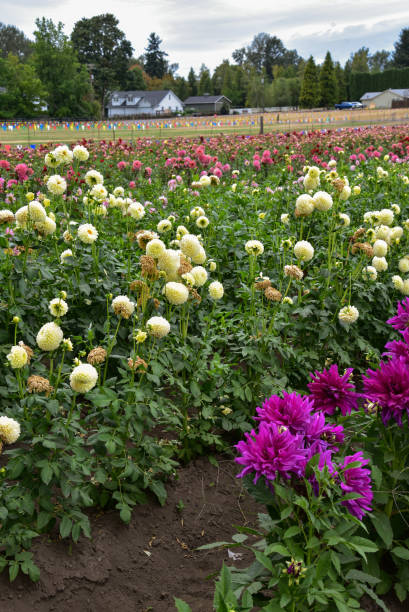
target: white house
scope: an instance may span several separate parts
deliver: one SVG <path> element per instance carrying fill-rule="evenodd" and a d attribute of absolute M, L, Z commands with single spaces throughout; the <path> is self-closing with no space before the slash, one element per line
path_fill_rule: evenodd
<path fill-rule="evenodd" d="M 155 116 L 183 112 L 183 103 L 171 90 L 153 91 L 148 91 L 138 90 L 136 91 L 114 91 L 111 93 L 107 107 L 107 118 L 114 118 L 142 116 Z"/>
<path fill-rule="evenodd" d="M 409 98 L 409 89 L 388 89 L 382 92 L 368 92 L 363 95 L 360 100 L 365 108 L 373 109 L 374 108 L 392 108 L 392 101 L 402 101 Z"/>

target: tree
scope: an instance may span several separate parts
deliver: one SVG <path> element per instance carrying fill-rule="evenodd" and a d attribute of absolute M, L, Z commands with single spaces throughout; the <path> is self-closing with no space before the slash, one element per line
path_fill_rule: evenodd
<path fill-rule="evenodd" d="M 336 62 L 335 67 L 336 94 L 336 102 L 340 102 L 348 99 L 347 90 L 344 71 L 341 66 L 339 62 Z"/>
<path fill-rule="evenodd" d="M 0 95 L 0 117 L 5 119 L 18 118 L 32 118 L 42 113 L 41 108 L 45 102 L 47 93 L 43 85 L 37 76 L 34 69 L 30 64 L 21 62 L 17 56 L 10 53 L 6 59 L 0 58 L 0 85 L 5 87 L 6 91 Z"/>
<path fill-rule="evenodd" d="M 144 69 L 149 76 L 161 79 L 167 71 L 168 67 L 168 63 L 165 57 L 169 54 L 159 49 L 162 42 L 158 35 L 153 32 L 150 35 L 148 39 L 148 44 L 145 50 L 144 61 Z"/>
<path fill-rule="evenodd" d="M 272 36 L 266 33 L 259 33 L 253 39 L 250 45 L 246 48 L 242 48 L 238 49 L 233 52 L 233 59 L 240 65 L 249 64 L 259 75 L 263 75 L 269 81 L 273 81 L 273 67 L 276 65 L 286 67 L 292 65 L 296 65 L 300 59 L 296 50 L 287 50 L 281 40 L 275 36 Z"/>
<path fill-rule="evenodd" d="M 203 95 L 206 93 L 212 93 L 212 84 L 210 72 L 208 68 L 203 64 L 201 65 L 199 76 L 198 95 Z"/>
<path fill-rule="evenodd" d="M 301 108 L 313 108 L 317 106 L 319 102 L 319 88 L 317 67 L 316 66 L 312 54 L 306 64 L 302 81 L 299 99 L 299 104 Z"/>
<path fill-rule="evenodd" d="M 320 106 L 330 107 L 335 104 L 337 93 L 337 89 L 335 77 L 335 71 L 330 52 L 328 51 L 321 69 L 319 77 Z"/>
<path fill-rule="evenodd" d="M 132 81 L 132 74 L 127 74 L 131 65 L 132 51 L 132 45 L 125 37 L 124 33 L 118 28 L 119 20 L 112 14 L 108 13 L 88 18 L 84 18 L 75 23 L 71 36 L 72 43 L 78 54 L 79 61 L 84 65 L 92 76 L 94 89 L 102 107 L 104 106 L 108 92 L 116 88 L 126 89 Z"/>
<path fill-rule="evenodd" d="M 393 56 L 393 62 L 396 67 L 400 68 L 409 67 L 409 28 L 403 28 L 400 33 L 399 39 L 395 44 L 395 50 Z"/>
<path fill-rule="evenodd" d="M 391 67 L 391 53 L 386 50 L 380 50 L 371 55 L 368 60 L 370 71 L 372 73 L 382 72 L 387 69 Z"/>
<path fill-rule="evenodd" d="M 269 97 L 272 106 L 286 107 L 289 106 L 297 106 L 299 101 L 300 87 L 300 79 L 296 77 L 290 78 L 276 77 L 269 87 Z"/>
<path fill-rule="evenodd" d="M 140 65 L 138 63 L 134 64 L 131 64 L 126 73 L 122 76 L 122 80 L 121 85 L 124 91 L 139 90 L 144 90 L 147 88 L 146 81 L 144 77 L 144 73 Z"/>
<path fill-rule="evenodd" d="M 37 29 L 34 33 L 35 39 L 32 62 L 37 74 L 48 93 L 47 97 L 48 111 L 52 117 L 61 118 L 67 117 L 76 118 L 88 118 L 95 117 L 99 111 L 99 107 L 94 98 L 93 91 L 89 75 L 85 67 L 80 64 L 72 44 L 64 33 L 62 23 L 54 24 L 52 20 L 44 18 L 36 20 Z"/>
<path fill-rule="evenodd" d="M 188 98 L 189 94 L 189 89 L 188 84 L 185 78 L 179 76 L 175 78 L 174 89 L 175 94 L 179 97 L 179 99 L 183 101 Z"/>
<path fill-rule="evenodd" d="M 369 72 L 369 48 L 363 46 L 359 49 L 355 53 L 351 54 L 351 72 Z"/>
<path fill-rule="evenodd" d="M 27 38 L 23 32 L 13 25 L 6 25 L 0 22 L 0 57 L 7 58 L 8 54 L 11 53 L 18 57 L 21 60 L 27 59 L 32 51 L 32 42 Z"/>
<path fill-rule="evenodd" d="M 191 67 L 188 76 L 187 81 L 188 79 L 189 96 L 196 96 L 197 94 L 197 78 L 194 71 L 193 67 Z"/>

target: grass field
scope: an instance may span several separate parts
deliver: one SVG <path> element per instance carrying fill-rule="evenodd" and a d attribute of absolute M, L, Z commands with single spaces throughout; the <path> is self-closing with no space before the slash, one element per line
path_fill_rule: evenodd
<path fill-rule="evenodd" d="M 351 111 L 297 111 L 282 113 L 267 113 L 255 115 L 237 115 L 210 117 L 139 120 L 141 121 L 83 122 L 62 123 L 52 122 L 14 123 L 10 122 L 0 125 L 0 143 L 4 145 L 34 145 L 49 142 L 74 142 L 82 138 L 101 140 L 135 140 L 141 137 L 159 139 L 175 136 L 194 136 L 198 134 L 208 136 L 221 133 L 230 134 L 256 134 L 260 132 L 260 121 L 263 116 L 265 133 L 280 131 L 323 129 L 364 125 L 403 124 L 409 121 L 409 109 L 366 109 Z"/>

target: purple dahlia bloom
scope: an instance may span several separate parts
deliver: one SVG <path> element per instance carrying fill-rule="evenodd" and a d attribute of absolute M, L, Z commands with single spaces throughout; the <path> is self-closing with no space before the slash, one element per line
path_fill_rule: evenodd
<path fill-rule="evenodd" d="M 320 412 L 312 415 L 310 421 L 306 426 L 305 431 L 305 438 L 307 446 L 310 448 L 310 457 L 311 457 L 318 452 L 323 452 L 330 448 L 332 452 L 336 452 L 339 450 L 338 445 L 343 443 L 344 439 L 344 429 L 342 425 L 337 426 L 330 424 L 325 424 L 325 417 L 324 413 Z"/>
<path fill-rule="evenodd" d="M 389 342 L 385 345 L 386 352 L 381 356 L 386 356 L 393 359 L 399 357 L 403 357 L 409 366 L 409 330 L 405 330 L 401 332 L 403 336 L 403 340 L 396 341 L 396 340 Z"/>
<path fill-rule="evenodd" d="M 371 504 L 373 497 L 371 486 L 370 469 L 363 467 L 369 463 L 369 460 L 363 458 L 362 452 L 358 452 L 353 455 L 346 457 L 342 465 L 338 466 L 338 474 L 341 474 L 341 481 L 340 485 L 342 490 L 345 494 L 352 493 L 359 494 L 361 497 L 340 502 L 349 510 L 349 512 L 361 520 L 365 513 L 372 511 Z M 354 467 L 347 467 L 352 463 L 359 461 L 361 465 Z"/>
<path fill-rule="evenodd" d="M 405 331 L 409 326 L 409 298 L 405 298 L 403 301 L 397 304 L 397 315 L 387 320 L 387 324 L 391 325 L 395 329 L 401 332 Z"/>
<path fill-rule="evenodd" d="M 368 369 L 365 376 L 363 376 L 364 391 L 363 395 L 380 406 L 382 410 L 382 418 L 384 425 L 393 417 L 401 427 L 402 419 L 405 410 L 409 417 L 409 366 L 404 358 L 399 357 L 386 362 L 381 362 L 379 370 L 374 370 Z"/>
<path fill-rule="evenodd" d="M 350 414 L 352 409 L 358 410 L 358 400 L 360 395 L 356 393 L 353 385 L 349 380 L 350 376 L 353 372 L 353 368 L 348 368 L 342 376 L 339 374 L 337 365 L 331 365 L 329 369 L 321 372 L 309 373 L 313 381 L 307 385 L 310 391 L 310 397 L 314 403 L 314 409 L 330 415 L 334 414 L 337 407 L 339 408 L 343 416 Z"/>
<path fill-rule="evenodd" d="M 292 434 L 303 433 L 310 420 L 313 407 L 313 403 L 308 396 L 302 396 L 294 392 L 292 393 L 283 392 L 283 399 L 276 394 L 265 400 L 261 408 L 257 407 L 257 415 L 256 420 L 270 422 L 289 428 Z"/>
<path fill-rule="evenodd" d="M 255 472 L 254 483 L 262 476 L 271 481 L 276 480 L 277 474 L 288 480 L 294 474 L 299 477 L 303 477 L 307 460 L 307 451 L 303 447 L 303 436 L 291 434 L 290 430 L 282 426 L 262 421 L 259 426 L 258 432 L 254 430 L 249 434 L 245 433 L 246 441 L 241 441 L 235 446 L 241 455 L 234 460 L 245 467 L 237 477 L 243 477 L 249 473 Z"/>

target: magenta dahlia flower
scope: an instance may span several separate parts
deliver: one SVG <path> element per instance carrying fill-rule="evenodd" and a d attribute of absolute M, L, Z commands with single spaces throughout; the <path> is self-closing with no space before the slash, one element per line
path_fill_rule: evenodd
<path fill-rule="evenodd" d="M 342 376 L 339 374 L 337 365 L 331 365 L 329 369 L 321 372 L 309 373 L 313 381 L 307 385 L 310 391 L 310 397 L 313 401 L 315 410 L 320 411 L 330 415 L 334 414 L 336 408 L 339 408 L 343 416 L 350 414 L 352 409 L 358 410 L 358 400 L 360 395 L 356 393 L 353 385 L 349 380 L 350 376 L 353 372 L 353 368 L 348 368 Z"/>
<path fill-rule="evenodd" d="M 329 449 L 333 452 L 338 452 L 339 448 L 338 445 L 343 443 L 344 439 L 344 429 L 342 425 L 325 424 L 325 417 L 324 413 L 320 412 L 312 414 L 310 420 L 305 429 L 305 437 L 306 447 L 310 449 L 309 456 L 311 457 L 318 452 L 321 453 Z"/>
<path fill-rule="evenodd" d="M 292 434 L 303 433 L 310 420 L 313 407 L 313 403 L 308 396 L 302 396 L 294 392 L 292 393 L 283 392 L 283 399 L 276 394 L 265 400 L 261 408 L 257 407 L 257 415 L 256 420 L 270 422 L 287 427 Z"/>
<path fill-rule="evenodd" d="M 403 357 L 409 366 L 409 330 L 406 329 L 401 332 L 404 340 L 393 341 L 389 342 L 385 345 L 386 352 L 381 356 L 386 356 L 393 359 L 399 357 Z"/>
<path fill-rule="evenodd" d="M 345 506 L 351 514 L 361 520 L 365 513 L 372 510 L 371 505 L 373 494 L 371 488 L 371 484 L 370 469 L 364 467 L 369 463 L 369 460 L 363 458 L 362 452 L 358 452 L 353 455 L 345 457 L 343 464 L 338 466 L 338 475 L 341 479 L 340 486 L 342 490 L 345 494 L 353 493 L 361 495 L 358 498 L 341 501 L 341 504 Z M 349 465 L 356 462 L 360 462 L 360 465 L 355 467 L 349 467 Z"/>
<path fill-rule="evenodd" d="M 371 401 L 375 402 L 382 408 L 382 418 L 384 425 L 393 417 L 401 427 L 402 423 L 402 418 L 405 412 L 409 415 L 409 366 L 404 358 L 399 357 L 386 362 L 381 362 L 379 370 L 374 370 L 368 369 L 365 376 L 363 376 L 364 391 L 363 395 Z"/>
<path fill-rule="evenodd" d="M 397 307 L 397 315 L 387 320 L 387 324 L 391 325 L 395 329 L 401 332 L 405 331 L 409 326 L 409 298 L 405 298 L 402 302 L 398 302 Z"/>
<path fill-rule="evenodd" d="M 288 480 L 294 474 L 299 477 L 303 477 L 307 460 L 307 451 L 303 447 L 303 436 L 293 434 L 286 427 L 262 421 L 259 426 L 258 432 L 254 430 L 249 434 L 245 433 L 246 441 L 241 441 L 235 446 L 241 455 L 234 460 L 245 467 L 237 477 L 243 477 L 250 472 L 255 474 L 253 482 L 256 483 L 260 477 L 264 476 L 267 480 L 272 481 L 279 475 Z"/>

